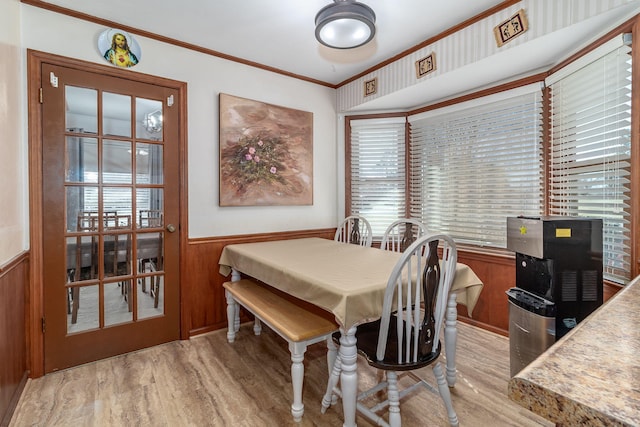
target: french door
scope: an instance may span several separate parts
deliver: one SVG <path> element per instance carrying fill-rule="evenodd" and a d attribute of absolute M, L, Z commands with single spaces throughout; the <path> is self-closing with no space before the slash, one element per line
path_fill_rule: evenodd
<path fill-rule="evenodd" d="M 42 198 L 44 334 L 44 373 L 179 339 L 179 181 L 178 107 L 179 92 L 174 89 L 80 69 L 42 63 Z"/>

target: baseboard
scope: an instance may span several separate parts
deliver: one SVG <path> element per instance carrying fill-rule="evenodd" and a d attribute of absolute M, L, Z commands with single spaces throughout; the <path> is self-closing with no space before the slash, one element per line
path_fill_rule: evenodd
<path fill-rule="evenodd" d="M 189 332 L 189 338 L 199 335 L 211 332 L 222 329 L 226 329 L 228 325 L 226 319 L 225 321 L 221 323 L 217 323 L 205 326 L 200 328 L 192 329 Z"/>
<path fill-rule="evenodd" d="M 462 322 L 494 333 L 503 336 L 508 337 L 508 330 L 505 330 L 470 318 L 458 314 L 457 320 Z"/>

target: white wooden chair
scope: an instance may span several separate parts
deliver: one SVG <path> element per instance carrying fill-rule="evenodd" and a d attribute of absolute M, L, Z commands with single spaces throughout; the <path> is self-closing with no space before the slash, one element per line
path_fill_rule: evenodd
<path fill-rule="evenodd" d="M 459 422 L 453 406 L 449 389 L 439 358 L 441 350 L 440 336 L 443 326 L 449 292 L 455 273 L 457 258 L 456 246 L 451 238 L 442 234 L 430 234 L 419 238 L 404 252 L 390 275 L 385 293 L 381 319 L 357 327 L 356 336 L 358 353 L 364 356 L 370 365 L 385 372 L 381 382 L 370 389 L 359 394 L 356 406 L 357 410 L 376 425 L 396 427 L 401 427 L 400 399 L 420 385 L 441 396 L 445 406 L 451 426 L 458 426 Z M 400 391 L 398 387 L 398 372 L 418 369 L 432 364 L 437 387 L 421 379 Z M 338 385 L 342 363 L 339 355 L 335 362 L 322 403 L 322 413 L 330 406 L 335 395 L 342 396 Z M 387 399 L 372 407 L 367 406 L 361 401 L 383 389 L 387 389 Z M 388 421 L 377 413 L 384 408 L 388 408 Z M 438 257 L 438 243 L 442 244 L 442 258 Z M 425 408 L 425 416 L 430 411 Z"/>
<path fill-rule="evenodd" d="M 415 219 L 409 218 L 402 218 L 391 223 L 386 230 L 381 241 L 381 249 L 385 250 L 389 250 L 397 252 L 403 252 L 416 240 L 427 233 L 426 226 L 421 222 Z"/>
<path fill-rule="evenodd" d="M 371 225 L 364 217 L 357 215 L 353 215 L 344 219 L 344 220 L 337 229 L 334 238 L 335 241 L 346 243 L 356 244 L 361 246 L 370 247 L 373 239 Z"/>

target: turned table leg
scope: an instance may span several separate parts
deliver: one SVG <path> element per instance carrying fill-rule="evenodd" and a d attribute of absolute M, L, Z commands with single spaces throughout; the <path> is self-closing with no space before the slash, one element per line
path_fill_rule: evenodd
<path fill-rule="evenodd" d="M 340 327 L 341 334 L 339 351 L 342 368 L 340 376 L 340 380 L 342 395 L 344 422 L 343 427 L 356 427 L 356 409 L 358 380 L 357 369 L 357 353 L 355 333 L 357 327 L 353 327 L 346 331 Z"/>

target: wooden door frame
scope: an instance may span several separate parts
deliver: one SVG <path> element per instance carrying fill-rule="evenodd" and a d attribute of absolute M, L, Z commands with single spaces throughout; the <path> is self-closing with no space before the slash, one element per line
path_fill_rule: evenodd
<path fill-rule="evenodd" d="M 42 198 L 43 194 L 42 175 L 43 168 L 42 149 L 43 145 L 42 128 L 42 105 L 40 101 L 40 89 L 43 84 L 47 84 L 46 77 L 41 76 L 41 68 L 44 63 L 92 72 L 104 75 L 172 88 L 179 92 L 179 101 L 177 105 L 179 118 L 178 142 L 179 146 L 179 226 L 180 233 L 179 248 L 180 266 L 178 276 L 180 301 L 185 301 L 182 280 L 185 263 L 184 256 L 188 239 L 188 217 L 187 213 L 188 199 L 187 125 L 187 83 L 93 63 L 39 51 L 27 49 L 27 77 L 29 180 L 30 277 L 26 301 L 27 341 L 27 366 L 31 378 L 44 376 L 44 320 L 43 223 L 43 207 Z M 180 319 L 180 339 L 188 339 L 189 329 L 188 314 L 179 301 Z"/>

